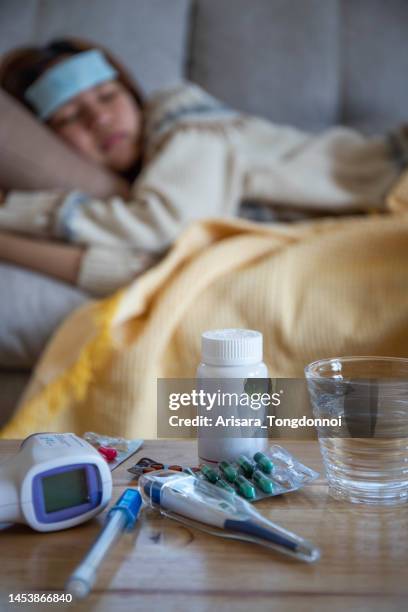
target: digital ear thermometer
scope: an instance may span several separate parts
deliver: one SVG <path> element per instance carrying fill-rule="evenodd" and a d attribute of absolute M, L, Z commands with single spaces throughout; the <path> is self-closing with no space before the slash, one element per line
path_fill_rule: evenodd
<path fill-rule="evenodd" d="M 72 433 L 57 434 L 51 433 L 39 433 L 30 436 L 24 440 L 18 453 L 0 464 L 0 522 L 14 522 L 27 524 L 37 531 L 52 531 L 65 529 L 86 521 L 102 511 L 111 499 L 112 491 L 112 479 L 110 470 L 105 460 L 89 443 Z"/>

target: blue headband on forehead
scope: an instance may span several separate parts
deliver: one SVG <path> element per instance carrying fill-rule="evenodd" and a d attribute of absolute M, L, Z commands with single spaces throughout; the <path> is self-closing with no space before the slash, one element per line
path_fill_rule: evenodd
<path fill-rule="evenodd" d="M 60 107 L 78 94 L 92 87 L 115 78 L 118 73 L 108 62 L 100 50 L 89 50 L 77 54 L 61 62 L 49 69 L 26 90 L 24 97 L 34 108 L 41 119 L 46 120 Z"/>

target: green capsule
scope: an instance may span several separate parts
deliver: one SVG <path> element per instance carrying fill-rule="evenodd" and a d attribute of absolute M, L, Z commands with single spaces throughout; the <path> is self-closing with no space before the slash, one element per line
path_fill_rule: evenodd
<path fill-rule="evenodd" d="M 239 474 L 238 470 L 231 464 L 226 461 L 221 461 L 219 464 L 219 468 L 223 473 L 228 482 L 232 483 L 235 482 Z"/>
<path fill-rule="evenodd" d="M 240 455 L 238 459 L 238 463 L 240 467 L 244 473 L 246 477 L 251 477 L 254 470 L 254 467 L 251 461 L 244 455 Z"/>
<path fill-rule="evenodd" d="M 255 484 L 264 492 L 268 494 L 272 494 L 274 489 L 274 485 L 270 478 L 264 475 L 264 473 L 260 470 L 255 470 L 253 474 L 252 478 Z"/>
<path fill-rule="evenodd" d="M 273 462 L 263 453 L 261 452 L 257 452 L 254 456 L 255 461 L 263 472 L 267 474 L 269 474 L 273 472 L 274 466 Z"/>
<path fill-rule="evenodd" d="M 235 494 L 236 492 L 234 488 L 229 485 L 226 481 L 220 478 L 215 484 L 216 484 L 216 486 L 230 493 L 231 493 Z"/>
<path fill-rule="evenodd" d="M 256 493 L 255 488 L 244 476 L 239 475 L 235 483 L 237 487 L 238 493 L 247 499 L 252 499 L 256 497 Z"/>
<path fill-rule="evenodd" d="M 200 468 L 202 473 L 208 481 L 214 484 L 218 481 L 220 477 L 214 469 L 210 467 L 205 464 L 203 464 Z"/>

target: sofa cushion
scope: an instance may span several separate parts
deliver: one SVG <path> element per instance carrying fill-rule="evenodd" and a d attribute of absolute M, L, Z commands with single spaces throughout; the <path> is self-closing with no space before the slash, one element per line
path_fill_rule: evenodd
<path fill-rule="evenodd" d="M 85 294 L 75 288 L 47 277 L 10 265 L 0 264 L 0 283 L 1 289 L 0 312 L 0 367 L 4 366 L 20 368 L 33 366 L 51 335 L 62 320 L 75 308 L 79 306 L 89 299 Z"/>
<path fill-rule="evenodd" d="M 183 75 L 188 24 L 191 0 L 122 0 L 118 3 L 114 0 L 72 0 L 65 2 L 50 0 L 24 0 L 23 4 L 14 0 L 1 0 L 0 5 L 0 53 L 21 45 L 43 43 L 53 38 L 67 36 L 82 38 L 93 41 L 105 46 L 124 62 L 147 93 L 159 88 L 172 85 L 179 82 Z"/>
<path fill-rule="evenodd" d="M 0 401 L 0 427 L 2 427 L 12 415 L 16 406 L 22 395 L 29 381 L 30 376 L 30 372 L 25 370 L 0 370 L 0 386 L 1 390 Z"/>
<path fill-rule="evenodd" d="M 356 0 L 352 2 L 342 0 L 342 67 L 343 75 L 342 108 L 342 122 L 348 125 L 355 126 L 367 132 L 382 132 L 408 120 L 408 2 L 403 0 Z"/>
<path fill-rule="evenodd" d="M 275 122 L 293 124 L 298 127 L 317 130 L 336 122 L 337 117 L 338 65 L 338 29 L 337 2 L 333 0 L 309 0 L 305 2 L 296 2 L 285 0 L 229 0 L 197 0 L 192 33 L 192 45 L 189 77 L 227 103 L 244 111 L 263 116 Z"/>
<path fill-rule="evenodd" d="M 309 130 L 319 130 L 333 124 L 349 125 L 367 133 L 378 133 L 386 131 L 407 120 L 408 78 L 408 3 L 403 0 L 309 0 L 303 2 L 292 0 L 196 0 L 197 6 L 194 16 L 189 77 L 229 104 L 251 113 L 261 115 L 275 122 L 291 124 Z"/>

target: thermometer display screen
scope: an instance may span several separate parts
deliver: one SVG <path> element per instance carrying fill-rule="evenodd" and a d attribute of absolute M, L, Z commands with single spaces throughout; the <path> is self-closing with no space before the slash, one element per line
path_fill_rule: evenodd
<path fill-rule="evenodd" d="M 41 478 L 45 512 L 48 513 L 56 512 L 64 509 L 85 504 L 89 501 L 89 495 L 86 470 L 83 468 L 66 471 Z"/>

